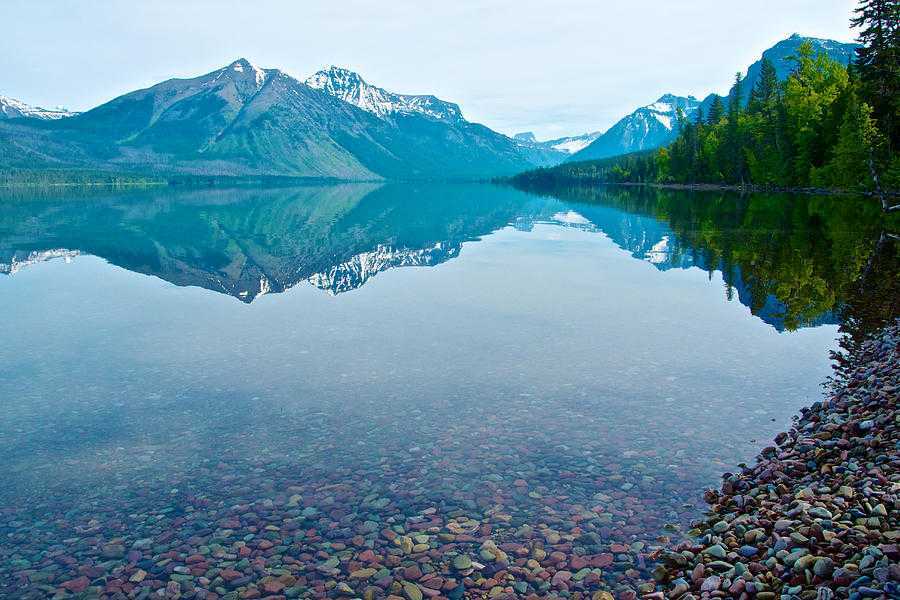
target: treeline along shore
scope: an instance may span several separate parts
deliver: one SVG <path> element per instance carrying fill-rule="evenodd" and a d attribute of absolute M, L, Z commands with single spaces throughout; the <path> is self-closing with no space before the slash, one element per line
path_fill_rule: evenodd
<path fill-rule="evenodd" d="M 515 179 L 521 183 L 584 182 L 705 185 L 774 190 L 815 189 L 819 191 L 841 190 L 873 193 L 885 199 L 900 188 L 900 27 L 900 3 L 871 0 L 861 2 L 851 23 L 858 28 L 861 45 L 853 62 L 842 64 L 805 42 L 793 58 L 794 70 L 784 81 L 779 81 L 774 65 L 765 57 L 761 63 L 760 75 L 748 92 L 739 72 L 730 93 L 723 99 L 717 95 L 706 111 L 698 110 L 688 118 L 682 113 L 677 118 L 678 137 L 666 147 L 597 160 L 573 162 L 523 173 Z"/>

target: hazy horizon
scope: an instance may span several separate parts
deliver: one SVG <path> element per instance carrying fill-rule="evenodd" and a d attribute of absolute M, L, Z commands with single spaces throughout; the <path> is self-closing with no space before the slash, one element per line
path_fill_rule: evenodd
<path fill-rule="evenodd" d="M 0 43 L 0 66 L 5 74 L 0 93 L 34 105 L 86 110 L 122 94 L 175 77 L 191 77 L 215 70 L 242 57 L 263 68 L 278 68 L 301 80 L 331 63 L 356 71 L 370 83 L 400 93 L 429 93 L 459 104 L 466 118 L 510 135 L 531 130 L 541 139 L 608 129 L 619 118 L 665 93 L 699 96 L 727 91 L 735 71 L 745 69 L 767 48 L 793 33 L 842 41 L 854 39 L 848 23 L 855 2 L 801 0 L 788 3 L 765 1 L 751 4 L 703 1 L 685 7 L 647 0 L 626 6 L 571 0 L 554 5 L 551 15 L 543 2 L 494 2 L 485 8 L 470 0 L 427 8 L 405 0 L 378 7 L 356 0 L 342 3 L 339 10 L 316 1 L 305 5 L 272 1 L 250 5 L 204 0 L 184 7 L 170 0 L 135 7 L 110 0 L 83 2 L 74 10 L 13 0 L 0 7 L 6 29 Z"/>

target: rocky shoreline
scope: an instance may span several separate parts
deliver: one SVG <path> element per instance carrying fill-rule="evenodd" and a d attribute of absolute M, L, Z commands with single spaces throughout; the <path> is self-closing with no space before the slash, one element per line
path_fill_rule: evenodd
<path fill-rule="evenodd" d="M 834 386 L 827 399 L 803 410 L 791 429 L 775 438 L 776 445 L 763 450 L 756 464 L 734 474 L 725 474 L 721 492 L 707 491 L 706 499 L 711 505 L 710 515 L 695 531 L 695 540 L 658 552 L 654 575 L 660 591 L 645 594 L 644 598 L 709 598 L 720 597 L 797 600 L 844 598 L 900 598 L 900 518 L 900 413 L 897 406 L 900 393 L 900 322 L 863 345 L 845 382 Z"/>
<path fill-rule="evenodd" d="M 790 431 L 776 437 L 776 446 L 763 450 L 756 465 L 726 476 L 720 492 L 706 492 L 712 511 L 685 537 L 678 526 L 702 515 L 693 505 L 687 518 L 673 512 L 680 488 L 649 475 L 650 456 L 622 454 L 623 465 L 585 455 L 557 455 L 553 463 L 544 462 L 541 433 L 514 426 L 528 434 L 515 446 L 494 441 L 488 433 L 476 439 L 481 452 L 466 463 L 450 443 L 409 448 L 401 465 L 402 448 L 383 449 L 389 460 L 340 466 L 327 462 L 297 474 L 298 461 L 278 454 L 259 456 L 250 469 L 235 466 L 227 453 L 191 472 L 200 496 L 169 479 L 146 479 L 127 503 L 81 502 L 60 512 L 41 506 L 0 508 L 0 598 L 223 600 L 313 598 L 428 600 L 567 598 L 573 600 L 645 600 L 716 598 L 815 600 L 900 597 L 900 523 L 900 415 L 897 410 L 900 375 L 900 321 L 852 353 L 845 382 L 832 388 L 827 399 L 804 410 Z M 695 461 L 679 472 L 680 482 L 696 492 L 703 484 L 689 479 L 704 467 Z M 511 414 L 490 408 L 484 432 L 494 433 Z M 443 424 L 448 441 L 471 433 L 471 426 Z M 332 450 L 353 448 L 349 441 L 338 439 Z M 153 504 L 159 490 L 170 490 L 164 502 Z M 443 452 L 433 467 L 428 459 L 437 449 Z M 377 478 L 384 474 L 393 487 L 381 487 Z M 508 477 L 507 465 L 526 465 Z M 538 413 L 540 423 L 553 416 Z"/>

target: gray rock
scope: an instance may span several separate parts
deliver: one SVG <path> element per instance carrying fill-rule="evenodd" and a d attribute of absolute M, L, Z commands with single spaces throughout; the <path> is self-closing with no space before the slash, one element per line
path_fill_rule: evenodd
<path fill-rule="evenodd" d="M 831 576 L 834 570 L 834 565 L 832 559 L 827 557 L 819 557 L 813 565 L 813 571 L 818 577 L 827 578 Z"/>

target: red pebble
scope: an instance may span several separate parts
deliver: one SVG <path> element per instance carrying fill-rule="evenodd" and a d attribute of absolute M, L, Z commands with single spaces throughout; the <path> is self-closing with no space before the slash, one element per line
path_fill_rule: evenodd
<path fill-rule="evenodd" d="M 81 576 L 63 583 L 59 586 L 73 593 L 81 593 L 87 588 L 91 581 L 85 576 Z"/>
<path fill-rule="evenodd" d="M 261 587 L 264 592 L 268 594 L 278 594 L 286 587 L 285 584 L 280 581 L 276 580 L 270 580 L 261 584 Z"/>
<path fill-rule="evenodd" d="M 422 575 L 421 571 L 417 565 L 412 565 L 404 569 L 404 575 L 405 579 L 412 580 L 418 580 Z"/>
<path fill-rule="evenodd" d="M 588 561 L 583 558 L 579 556 L 574 556 L 569 560 L 569 565 L 572 569 L 576 570 L 580 570 L 588 566 Z"/>
<path fill-rule="evenodd" d="M 594 567 L 601 568 L 607 567 L 613 564 L 614 558 L 612 554 L 605 553 L 607 554 L 601 554 L 597 556 L 592 559 L 591 563 Z"/>
<path fill-rule="evenodd" d="M 372 549 L 367 549 L 359 554 L 358 557 L 359 560 L 365 562 L 376 562 L 377 558 L 375 554 Z"/>

